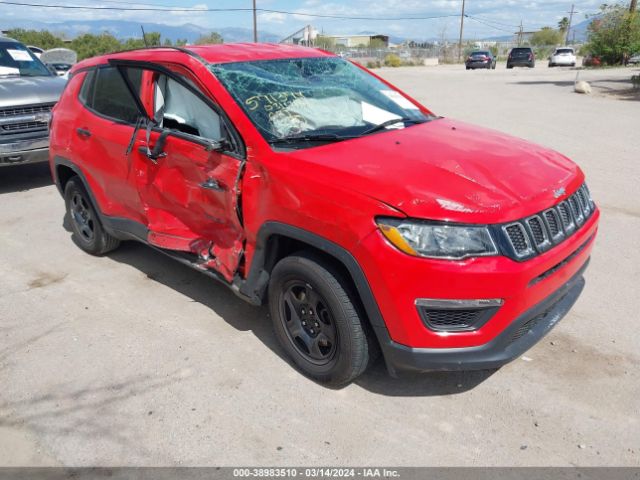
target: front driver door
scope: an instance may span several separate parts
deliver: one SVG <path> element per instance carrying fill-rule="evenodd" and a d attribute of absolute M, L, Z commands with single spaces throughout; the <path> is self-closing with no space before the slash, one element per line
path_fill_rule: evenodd
<path fill-rule="evenodd" d="M 241 163 L 233 150 L 237 142 L 231 141 L 228 126 L 205 95 L 187 79 L 167 70 L 143 69 L 143 105 L 151 106 L 156 127 L 147 131 L 143 129 L 138 133 L 136 162 L 137 184 L 140 199 L 144 206 L 149 230 L 148 242 L 160 248 L 191 253 L 196 263 L 204 269 L 214 268 L 228 281 L 232 281 L 242 255 L 244 236 L 239 217 L 237 180 Z M 165 142 L 157 157 L 146 155 L 159 143 Z"/>

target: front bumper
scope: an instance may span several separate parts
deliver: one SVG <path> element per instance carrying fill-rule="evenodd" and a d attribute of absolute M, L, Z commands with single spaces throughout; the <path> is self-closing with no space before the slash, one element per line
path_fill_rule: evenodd
<path fill-rule="evenodd" d="M 49 141 L 48 136 L 32 139 L 18 140 L 6 143 L 0 143 L 0 166 L 6 166 L 20 164 L 42 162 L 48 161 L 48 157 Z"/>
<path fill-rule="evenodd" d="M 389 338 L 385 341 L 380 342 L 388 368 L 393 375 L 399 370 L 408 371 L 451 371 L 488 369 L 497 368 L 517 358 L 530 348 L 544 336 L 561 320 L 574 304 L 582 291 L 585 283 L 582 275 L 587 266 L 587 261 L 574 276 L 551 295 L 518 317 L 499 335 L 490 342 L 480 346 L 464 348 L 411 348 L 394 342 Z"/>

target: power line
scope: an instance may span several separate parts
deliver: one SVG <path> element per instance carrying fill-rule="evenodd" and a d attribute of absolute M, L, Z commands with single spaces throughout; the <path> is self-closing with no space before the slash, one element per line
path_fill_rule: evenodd
<path fill-rule="evenodd" d="M 122 7 L 100 6 L 62 5 L 54 5 L 48 4 L 19 2 L 4 0 L 0 0 L 0 4 L 30 7 L 64 9 L 104 11 L 136 11 L 175 12 L 253 12 L 254 8 L 195 8 L 173 7 L 160 8 L 156 7 Z M 317 14 L 260 8 L 256 8 L 255 11 L 263 13 L 274 13 L 287 15 L 320 18 L 344 19 L 351 20 L 386 21 L 394 21 L 425 20 L 446 18 L 459 16 L 454 14 L 444 15 L 418 16 L 402 17 L 379 17 Z"/>
<path fill-rule="evenodd" d="M 474 19 L 482 20 L 489 23 L 505 27 L 512 28 L 518 28 L 518 25 L 504 23 L 496 20 L 488 19 L 482 15 L 478 14 L 471 14 L 467 16 L 474 17 Z"/>
<path fill-rule="evenodd" d="M 513 30 L 500 27 L 493 25 L 472 15 L 466 15 L 466 17 L 471 19 L 486 26 L 495 30 L 506 32 L 513 34 Z M 521 28 L 518 26 L 514 26 L 514 28 Z"/>

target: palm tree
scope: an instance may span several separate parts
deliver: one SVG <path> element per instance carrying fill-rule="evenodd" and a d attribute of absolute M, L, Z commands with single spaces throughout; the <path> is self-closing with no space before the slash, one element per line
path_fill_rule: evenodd
<path fill-rule="evenodd" d="M 569 25 L 569 20 L 567 17 L 563 17 L 558 23 L 559 30 L 564 33 L 566 33 L 568 29 Z"/>

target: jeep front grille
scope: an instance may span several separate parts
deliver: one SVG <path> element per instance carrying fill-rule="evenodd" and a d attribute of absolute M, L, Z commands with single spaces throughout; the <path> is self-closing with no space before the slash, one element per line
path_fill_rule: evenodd
<path fill-rule="evenodd" d="M 545 251 L 563 241 L 581 227 L 595 210 L 595 206 L 585 183 L 579 189 L 566 200 L 545 211 L 522 220 L 505 224 L 501 228 L 512 256 L 518 259 L 524 259 Z"/>

